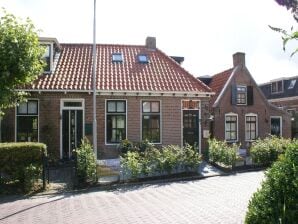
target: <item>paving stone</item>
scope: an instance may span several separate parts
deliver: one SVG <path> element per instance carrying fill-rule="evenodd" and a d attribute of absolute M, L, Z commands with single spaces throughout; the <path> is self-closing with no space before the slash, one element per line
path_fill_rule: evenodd
<path fill-rule="evenodd" d="M 256 191 L 264 177 L 264 172 L 259 171 L 257 172 L 240 173 L 234 175 L 210 177 L 206 179 L 173 183 L 165 183 L 149 185 L 123 187 L 117 190 L 111 191 L 97 191 L 93 190 L 86 193 L 66 193 L 58 195 L 45 195 L 28 198 L 24 197 L 6 197 L 0 198 L 0 224 L 18 223 L 22 224 L 59 223 L 105 223 L 112 224 L 131 223 L 152 224 L 156 223 L 160 224 L 167 223 L 206 223 L 210 224 L 222 223 L 224 224 L 243 223 L 249 200 L 254 192 Z"/>

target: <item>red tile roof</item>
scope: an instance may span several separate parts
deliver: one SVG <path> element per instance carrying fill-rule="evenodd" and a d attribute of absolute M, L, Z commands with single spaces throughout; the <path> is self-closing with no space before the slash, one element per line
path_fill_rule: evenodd
<path fill-rule="evenodd" d="M 149 49 L 144 46 L 124 45 L 109 45 L 97 44 L 97 90 L 112 91 L 158 91 L 181 92 L 210 92 L 210 88 L 194 77 L 171 58 L 159 50 Z M 58 63 L 53 74 L 42 74 L 39 78 L 29 89 L 38 90 L 80 90 L 85 91 L 92 90 L 92 44 L 61 44 L 61 51 Z M 112 62 L 112 53 L 122 53 L 123 57 L 123 62 Z M 140 54 L 146 54 L 149 58 L 149 63 L 139 63 L 136 57 Z"/>
<path fill-rule="evenodd" d="M 209 86 L 215 94 L 211 99 L 211 104 L 213 104 L 216 100 L 231 75 L 233 70 L 233 68 L 227 70 L 217 74 L 213 76 L 212 75 L 212 79 L 209 85 Z"/>

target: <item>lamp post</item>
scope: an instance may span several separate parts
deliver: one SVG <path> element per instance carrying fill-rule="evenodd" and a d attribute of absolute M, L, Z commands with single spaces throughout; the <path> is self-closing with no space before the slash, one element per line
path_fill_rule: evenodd
<path fill-rule="evenodd" d="M 96 161 L 97 159 L 97 128 L 96 109 L 96 92 L 97 88 L 96 79 L 97 56 L 96 49 L 96 0 L 94 0 L 94 12 L 93 31 L 93 45 L 92 56 L 93 54 L 92 60 L 93 70 L 92 68 L 93 86 L 93 142 L 94 154 Z"/>

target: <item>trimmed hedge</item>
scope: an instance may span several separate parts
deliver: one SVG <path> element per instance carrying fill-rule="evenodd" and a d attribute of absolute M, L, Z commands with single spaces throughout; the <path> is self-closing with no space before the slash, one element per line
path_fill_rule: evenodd
<path fill-rule="evenodd" d="M 25 191 L 29 191 L 33 185 L 36 180 L 41 176 L 43 162 L 42 159 L 43 155 L 46 155 L 46 145 L 42 143 L 24 142 L 20 142 L 18 143 L 0 143 L 0 184 L 6 184 L 10 182 L 19 182 L 20 186 Z"/>
<path fill-rule="evenodd" d="M 259 139 L 254 142 L 250 150 L 250 154 L 254 163 L 258 165 L 265 166 L 269 166 L 274 162 L 276 161 L 279 155 L 284 153 L 286 148 L 291 142 L 291 140 L 289 139 L 280 138 L 275 136 L 269 136 L 271 137 L 267 137 L 264 139 Z"/>
<path fill-rule="evenodd" d="M 248 210 L 246 214 L 245 223 L 248 224 L 288 223 L 297 223 L 298 217 L 298 141 L 288 145 L 285 151 L 285 154 L 280 156 L 278 161 L 274 163 L 270 169 L 266 173 L 266 178 L 261 187 L 253 196 L 248 205 Z"/>

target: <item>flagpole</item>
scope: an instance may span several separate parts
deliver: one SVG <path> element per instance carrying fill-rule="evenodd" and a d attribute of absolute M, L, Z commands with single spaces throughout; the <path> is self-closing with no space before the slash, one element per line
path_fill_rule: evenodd
<path fill-rule="evenodd" d="M 97 161 L 97 128 L 96 109 L 96 91 L 97 87 L 96 82 L 96 68 L 97 63 L 96 44 L 96 0 L 94 0 L 94 12 L 93 31 L 93 49 L 92 53 L 93 53 L 92 61 L 93 67 L 92 71 L 93 81 L 93 145 L 95 158 Z"/>

